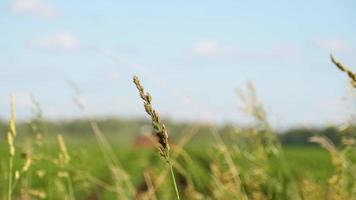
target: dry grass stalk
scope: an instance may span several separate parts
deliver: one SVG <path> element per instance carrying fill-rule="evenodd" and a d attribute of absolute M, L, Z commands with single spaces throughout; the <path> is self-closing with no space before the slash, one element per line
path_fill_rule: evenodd
<path fill-rule="evenodd" d="M 15 153 L 14 140 L 16 136 L 16 127 L 15 123 L 16 119 L 15 111 L 14 98 L 15 97 L 11 96 L 11 116 L 9 124 L 9 130 L 7 136 L 8 143 L 9 147 L 9 155 L 10 157 L 14 157 Z"/>
<path fill-rule="evenodd" d="M 7 138 L 9 150 L 9 163 L 8 184 L 7 199 L 10 200 L 12 199 L 13 185 L 13 160 L 15 155 L 15 151 L 14 140 L 16 136 L 16 129 L 15 120 L 16 122 L 15 109 L 14 98 L 15 97 L 11 96 L 11 115 L 9 125 L 9 130 L 7 134 Z"/>
<path fill-rule="evenodd" d="M 310 138 L 310 141 L 318 144 L 328 151 L 330 153 L 333 164 L 335 168 L 334 176 L 333 174 L 329 180 L 329 184 L 328 199 L 335 200 L 343 200 L 352 199 L 352 193 L 350 194 L 348 190 L 348 185 L 350 184 L 355 185 L 353 176 L 354 172 L 352 169 L 352 165 L 350 161 L 349 161 L 344 153 L 339 151 L 330 140 L 325 137 L 314 136 Z"/>
<path fill-rule="evenodd" d="M 55 164 L 59 165 L 61 167 L 61 171 L 58 172 L 57 176 L 60 178 L 64 178 L 66 181 L 68 191 L 68 195 L 70 200 L 74 200 L 75 199 L 74 190 L 72 179 L 70 172 L 65 169 L 69 163 L 70 159 L 64 139 L 62 135 L 58 133 L 57 138 L 57 142 L 59 149 L 58 159 L 55 160 Z"/>
<path fill-rule="evenodd" d="M 174 174 L 173 169 L 173 165 L 170 159 L 169 152 L 170 149 L 168 141 L 168 135 L 167 130 L 164 124 L 162 123 L 158 114 L 153 108 L 151 102 L 152 104 L 152 98 L 149 93 L 145 92 L 145 91 L 139 80 L 137 76 L 133 76 L 133 81 L 137 88 L 139 92 L 141 98 L 144 102 L 144 106 L 145 110 L 150 117 L 151 117 L 152 125 L 154 132 L 158 139 L 159 145 L 160 143 L 159 152 L 161 156 L 162 156 L 169 165 L 172 179 L 174 186 L 174 187 L 176 194 L 176 198 L 179 200 L 180 198 L 177 185 Z"/>
<path fill-rule="evenodd" d="M 18 181 L 23 173 L 27 172 L 32 162 L 32 160 L 29 156 L 25 156 L 26 161 L 25 159 L 24 165 L 23 165 L 21 170 L 16 170 L 14 174 L 14 168 L 13 164 L 15 155 L 15 149 L 14 140 L 17 134 L 16 127 L 16 120 L 15 105 L 14 98 L 15 97 L 11 96 L 10 107 L 11 111 L 11 115 L 9 125 L 9 129 L 7 135 L 7 139 L 9 151 L 9 161 L 8 186 L 7 199 L 10 200 L 12 199 L 12 194 L 18 182 Z"/>
<path fill-rule="evenodd" d="M 59 156 L 57 161 L 56 159 L 56 164 L 58 164 L 62 166 L 64 166 L 68 164 L 70 160 L 70 157 L 68 153 L 67 148 L 62 135 L 60 134 L 58 134 L 57 137 L 57 142 L 59 149 Z"/>
<path fill-rule="evenodd" d="M 218 132 L 217 128 L 215 126 L 211 125 L 209 128 L 214 138 L 217 143 L 217 149 L 222 151 L 221 152 L 228 166 L 229 170 L 230 177 L 232 180 L 231 184 L 232 182 L 234 185 L 234 189 L 239 196 L 242 200 L 246 200 L 248 199 L 245 192 L 242 187 L 239 170 L 238 169 L 233 160 L 231 153 L 228 149 L 227 145 L 226 145 Z"/>
<path fill-rule="evenodd" d="M 212 176 L 212 194 L 215 200 L 216 199 L 239 199 L 243 200 L 244 199 L 248 199 L 245 195 L 241 194 L 239 189 L 237 189 L 235 182 L 234 184 L 233 176 L 228 169 L 228 172 L 224 169 L 222 169 L 223 164 L 218 161 L 217 161 L 210 164 L 210 168 Z"/>
<path fill-rule="evenodd" d="M 28 171 L 30 166 L 31 166 L 32 162 L 32 158 L 26 154 L 24 154 L 24 157 L 25 161 L 21 169 L 22 170 L 16 170 L 15 172 L 14 181 L 12 185 L 12 191 L 16 189 L 17 184 L 22 176 Z"/>
<path fill-rule="evenodd" d="M 347 167 L 347 161 L 345 157 L 341 154 L 340 153 L 328 138 L 319 136 L 314 136 L 309 139 L 310 143 L 311 142 L 319 144 L 322 147 L 328 151 L 331 155 L 332 161 L 334 165 L 338 168 L 343 169 Z"/>
<path fill-rule="evenodd" d="M 27 172 L 32 163 L 32 159 L 29 157 L 27 157 L 23 166 L 21 170 L 21 173 L 23 173 Z"/>
<path fill-rule="evenodd" d="M 259 149 L 261 147 L 269 154 L 277 155 L 281 154 L 280 148 L 280 144 L 277 137 L 273 132 L 273 129 L 271 125 L 266 111 L 263 105 L 258 97 L 254 84 L 251 82 L 247 82 L 247 91 L 243 92 L 242 90 L 238 90 L 238 95 L 243 103 L 242 110 L 251 116 L 257 122 L 256 127 L 253 128 L 252 131 L 257 133 L 255 140 L 256 139 L 261 141 L 261 145 L 258 145 Z"/>
<path fill-rule="evenodd" d="M 133 81 L 137 88 L 139 92 L 141 98 L 144 102 L 144 107 L 146 112 L 151 118 L 153 128 L 156 136 L 157 136 L 159 144 L 160 144 L 159 151 L 161 156 L 168 162 L 169 160 L 169 147 L 167 130 L 165 126 L 161 121 L 159 116 L 157 112 L 153 109 L 152 104 L 152 98 L 149 93 L 145 92 L 145 91 L 139 80 L 137 76 L 134 76 Z"/>
<path fill-rule="evenodd" d="M 331 53 L 330 57 L 333 64 L 338 67 L 341 71 L 346 73 L 351 80 L 351 84 L 356 88 L 356 74 L 351 71 L 351 70 L 346 67 L 341 63 L 336 60 L 335 59 Z"/>
<path fill-rule="evenodd" d="M 258 100 L 257 93 L 255 87 L 253 83 L 249 81 L 247 84 L 247 91 L 246 93 L 241 90 L 238 90 L 237 93 L 241 100 L 243 104 L 242 110 L 254 117 L 258 122 L 266 123 L 268 122 L 267 113 L 266 113 L 262 104 L 259 99 Z"/>

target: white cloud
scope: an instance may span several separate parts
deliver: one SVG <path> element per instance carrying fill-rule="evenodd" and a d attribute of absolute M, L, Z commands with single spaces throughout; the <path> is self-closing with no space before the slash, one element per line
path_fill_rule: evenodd
<path fill-rule="evenodd" d="M 202 56 L 208 56 L 206 57 L 212 56 L 217 54 L 219 50 L 216 42 L 211 40 L 201 40 L 192 44 L 192 46 L 191 50 L 193 55 Z"/>
<path fill-rule="evenodd" d="M 54 17 L 58 15 L 57 10 L 51 5 L 45 1 L 43 0 L 13 0 L 13 2 L 11 6 L 11 12 L 15 14 L 31 15 L 35 16 L 44 17 Z"/>
<path fill-rule="evenodd" d="M 275 45 L 261 52 L 260 54 L 262 58 L 272 59 L 289 58 L 294 57 L 300 55 L 300 51 L 299 48 L 291 44 L 287 44 L 283 45 Z"/>
<path fill-rule="evenodd" d="M 105 79 L 109 80 L 110 81 L 119 81 L 121 79 L 121 75 L 116 71 L 111 71 L 107 73 L 105 77 Z"/>
<path fill-rule="evenodd" d="M 71 33 L 67 32 L 58 32 L 60 33 L 55 33 L 57 34 L 43 36 L 30 41 L 30 47 L 42 49 L 55 50 L 60 50 L 71 51 L 78 50 L 80 47 L 80 43 L 78 39 Z"/>
<path fill-rule="evenodd" d="M 237 57 L 249 59 L 268 60 L 287 58 L 292 58 L 301 55 L 300 49 L 296 46 L 292 44 L 276 44 L 266 48 L 247 48 L 245 49 L 235 45 L 227 45 L 229 46 L 218 45 L 218 42 L 211 40 L 200 40 L 192 44 L 191 49 L 191 54 L 195 56 L 205 57 L 222 56 L 225 58 L 230 57 Z"/>
<path fill-rule="evenodd" d="M 315 45 L 319 47 L 320 48 L 324 49 L 325 51 L 332 52 L 347 52 L 350 50 L 350 46 L 348 44 L 345 40 L 334 38 L 330 38 L 332 39 L 321 39 L 314 41 Z"/>

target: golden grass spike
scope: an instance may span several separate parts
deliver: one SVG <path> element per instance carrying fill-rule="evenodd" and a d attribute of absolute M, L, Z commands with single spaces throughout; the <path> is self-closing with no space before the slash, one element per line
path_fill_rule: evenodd
<path fill-rule="evenodd" d="M 356 88 L 356 74 L 352 72 L 352 71 L 347 68 L 341 63 L 336 60 L 335 59 L 331 53 L 330 56 L 330 57 L 333 64 L 341 70 L 341 71 L 346 73 L 351 80 L 351 84 Z"/>
<path fill-rule="evenodd" d="M 11 96 L 11 115 L 9 123 L 9 130 L 7 136 L 8 143 L 9 147 L 9 151 L 10 157 L 13 157 L 15 154 L 14 139 L 16 136 L 16 120 L 15 111 L 14 98 L 15 97 Z"/>
<path fill-rule="evenodd" d="M 338 170 L 339 169 L 346 169 L 347 164 L 347 160 L 345 156 L 341 153 L 338 150 L 332 142 L 327 137 L 317 136 L 313 136 L 309 138 L 309 141 L 314 143 L 318 144 L 329 152 L 331 156 L 332 162 Z"/>
<path fill-rule="evenodd" d="M 66 164 L 70 161 L 70 157 L 67 150 L 63 137 L 61 134 L 58 134 L 57 137 L 57 142 L 59 147 L 60 153 L 60 163 L 65 164 Z"/>
<path fill-rule="evenodd" d="M 337 151 L 335 147 L 328 138 L 319 136 L 313 136 L 309 138 L 309 141 L 315 143 L 319 144 L 321 146 L 325 149 L 332 153 L 336 153 L 336 151 Z"/>
<path fill-rule="evenodd" d="M 12 94 L 11 99 L 11 115 L 9 125 L 9 130 L 7 134 L 7 139 L 9 147 L 9 161 L 8 184 L 7 198 L 8 200 L 12 200 L 13 184 L 13 160 L 15 155 L 15 151 L 14 140 L 16 136 L 16 123 L 15 108 L 14 97 Z"/>
<path fill-rule="evenodd" d="M 27 159 L 26 157 L 26 160 L 21 170 L 21 173 L 27 172 L 30 166 L 31 166 L 32 160 L 29 156 Z"/>
<path fill-rule="evenodd" d="M 12 94 L 11 99 L 11 114 L 10 125 L 10 129 L 11 135 L 12 133 L 15 138 L 16 135 L 16 128 L 15 123 L 16 119 L 15 108 L 14 97 Z"/>
<path fill-rule="evenodd" d="M 137 76 L 133 76 L 133 81 L 137 88 L 139 92 L 141 98 L 144 102 L 144 107 L 147 114 L 151 117 L 153 129 L 154 129 L 154 132 L 158 139 L 159 145 L 160 143 L 159 151 L 161 156 L 167 161 L 169 160 L 168 158 L 169 150 L 168 135 L 167 130 L 164 124 L 162 123 L 158 114 L 153 108 L 151 103 L 152 99 L 152 98 L 149 93 L 145 92 L 145 91 L 140 81 Z"/>

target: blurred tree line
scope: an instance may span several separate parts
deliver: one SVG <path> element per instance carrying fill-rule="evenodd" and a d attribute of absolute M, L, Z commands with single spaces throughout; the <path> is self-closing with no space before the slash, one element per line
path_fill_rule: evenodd
<path fill-rule="evenodd" d="M 22 121 L 17 123 L 17 128 L 19 133 L 19 137 L 24 136 L 30 136 L 36 132 L 39 132 L 51 136 L 59 133 L 74 136 L 86 136 L 93 133 L 88 120 L 83 119 L 61 120 L 56 121 L 40 120 L 37 119 L 32 121 Z M 102 131 L 108 136 L 115 135 L 119 136 L 122 140 L 135 137 L 140 134 L 150 134 L 150 125 L 148 121 L 144 119 L 128 119 L 106 118 L 96 120 Z M 338 146 L 341 142 L 341 136 L 338 130 L 334 127 L 325 127 L 323 128 L 294 128 L 276 132 L 280 141 L 284 145 L 314 145 L 307 140 L 312 136 L 315 135 L 325 136 Z M 174 138 L 180 136 L 180 134 L 189 131 L 195 126 L 199 126 L 197 137 L 202 141 L 203 141 L 205 133 L 209 131 L 209 125 L 205 124 L 183 123 L 173 122 L 170 120 L 165 120 L 171 136 Z M 235 126 L 228 124 L 219 127 L 219 132 L 224 136 L 228 135 L 235 131 Z M 8 123 L 0 120 L 0 131 L 3 140 L 8 130 Z"/>

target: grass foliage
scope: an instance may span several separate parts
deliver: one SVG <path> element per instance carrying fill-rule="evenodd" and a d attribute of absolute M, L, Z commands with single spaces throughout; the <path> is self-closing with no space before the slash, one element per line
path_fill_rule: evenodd
<path fill-rule="evenodd" d="M 0 141 L 0 199 L 20 199 L 24 200 L 43 199 L 73 200 L 78 199 L 140 199 L 145 200 L 168 199 L 187 199 L 191 200 L 220 199 L 263 200 L 271 199 L 312 200 L 348 200 L 356 199 L 355 133 L 351 123 L 337 128 L 340 139 L 337 146 L 329 138 L 322 135 L 315 135 L 309 138 L 310 142 L 319 145 L 306 147 L 283 147 L 270 124 L 268 116 L 257 96 L 253 84 L 249 83 L 245 91 L 237 91 L 242 103 L 242 110 L 249 114 L 254 121 L 254 125 L 248 128 L 232 127 L 222 129 L 212 124 L 197 124 L 186 126 L 174 134 L 168 131 L 169 125 L 166 127 L 152 106 L 152 98 L 145 90 L 136 76 L 134 82 L 144 103 L 144 107 L 151 120 L 153 129 L 147 128 L 147 122 L 143 122 L 140 127 L 133 129 L 144 134 L 127 137 L 122 133 L 127 132 L 130 128 L 107 134 L 116 123 L 99 124 L 95 119 L 88 117 L 73 124 L 74 132 L 81 130 L 74 125 L 85 124 L 91 129 L 83 130 L 92 134 L 71 135 L 49 126 L 43 119 L 39 103 L 33 98 L 35 114 L 33 119 L 27 123 L 28 129 L 16 129 L 15 104 L 12 97 L 10 109 L 11 116 L 6 133 L 7 140 Z M 353 73 L 332 57 L 332 62 L 342 71 L 346 72 L 353 84 L 355 80 Z M 86 110 L 79 98 L 75 98 L 79 109 L 85 114 Z"/>

